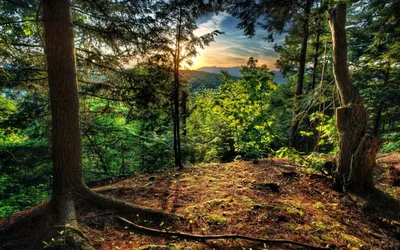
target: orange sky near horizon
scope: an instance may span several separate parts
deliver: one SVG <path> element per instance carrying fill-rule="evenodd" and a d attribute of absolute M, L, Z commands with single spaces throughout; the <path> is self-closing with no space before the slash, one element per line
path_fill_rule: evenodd
<path fill-rule="evenodd" d="M 247 61 L 251 57 L 255 58 L 258 62 L 259 67 L 265 63 L 270 70 L 276 70 L 276 61 L 279 57 L 279 54 L 274 51 L 272 43 L 269 43 L 263 39 L 267 35 L 265 31 L 259 27 L 256 30 L 256 35 L 250 39 L 243 35 L 243 30 L 237 29 L 238 20 L 226 13 L 220 13 L 220 14 L 201 18 L 197 23 L 198 29 L 195 30 L 195 35 L 198 36 L 218 30 L 226 33 L 221 35 L 220 35 L 208 46 L 203 49 L 198 48 L 198 55 L 196 58 L 192 58 L 193 64 L 189 67 L 185 67 L 194 70 L 204 67 L 210 67 L 214 66 L 219 67 L 234 67 L 246 65 Z M 285 35 L 281 35 L 276 37 L 275 43 L 282 43 Z"/>

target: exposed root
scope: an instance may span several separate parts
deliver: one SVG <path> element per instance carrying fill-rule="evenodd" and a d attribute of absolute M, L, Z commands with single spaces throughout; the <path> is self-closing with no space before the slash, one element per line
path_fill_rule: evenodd
<path fill-rule="evenodd" d="M 150 220 L 159 221 L 169 221 L 173 222 L 182 221 L 184 217 L 174 214 L 166 213 L 160 210 L 156 210 L 147 208 L 132 204 L 119 200 L 107 197 L 102 196 L 94 192 L 89 189 L 85 189 L 80 193 L 84 199 L 93 204 L 101 208 L 109 209 L 114 210 L 122 214 L 126 214 L 133 215 Z"/>
<path fill-rule="evenodd" d="M 206 240 L 217 239 L 240 239 L 254 241 L 263 243 L 274 244 L 290 244 L 305 247 L 308 249 L 331 249 L 326 247 L 319 247 L 315 246 L 290 240 L 282 239 L 266 239 L 258 238 L 237 234 L 215 235 L 199 235 L 191 234 L 180 232 L 168 232 L 150 228 L 138 225 L 124 218 L 117 216 L 117 218 L 127 224 L 132 228 L 155 236 L 168 237 L 176 237 L 188 240 L 202 241 Z"/>
<path fill-rule="evenodd" d="M 62 243 L 59 248 L 71 249 L 90 250 L 94 250 L 90 241 L 82 231 L 77 227 L 69 225 L 65 224 L 67 225 L 60 225 L 55 227 L 62 231 L 63 233 L 59 236 L 58 240 L 62 242 Z"/>
<path fill-rule="evenodd" d="M 158 221 L 177 222 L 183 220 L 180 216 L 131 204 L 114 199 L 105 197 L 98 194 L 85 187 L 73 195 L 69 194 L 64 197 L 60 197 L 39 207 L 27 214 L 19 217 L 14 221 L 10 221 L 8 225 L 0 229 L 0 246 L 8 245 L 3 249 L 39 249 L 43 248 L 43 243 L 48 247 L 54 247 L 58 249 L 73 249 L 90 250 L 94 249 L 90 241 L 79 228 L 76 207 L 82 202 L 91 204 L 104 209 L 110 209 L 118 213 L 133 216 L 150 221 Z M 40 230 L 40 234 L 34 235 L 33 237 L 36 244 L 28 244 L 32 242 L 25 242 L 18 239 L 20 233 L 24 234 L 24 230 L 30 233 Z M 33 219 L 37 221 L 42 221 L 47 220 L 46 225 L 50 225 L 49 230 L 43 230 L 40 225 L 30 224 Z M 56 214 L 51 212 L 56 211 Z"/>

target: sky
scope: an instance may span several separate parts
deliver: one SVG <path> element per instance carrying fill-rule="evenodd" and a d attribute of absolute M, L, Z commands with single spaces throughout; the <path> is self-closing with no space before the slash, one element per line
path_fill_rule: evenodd
<path fill-rule="evenodd" d="M 204 17 L 197 21 L 198 28 L 195 32 L 195 35 L 199 36 L 203 34 L 208 33 L 214 30 L 219 30 L 225 32 L 225 34 L 218 36 L 215 41 L 203 50 L 201 49 L 198 50 L 199 54 L 196 58 L 193 58 L 193 65 L 189 68 L 194 70 L 203 67 L 207 66 L 228 67 L 241 66 L 246 64 L 249 57 L 252 57 L 258 60 L 259 65 L 265 64 L 272 70 L 276 70 L 275 63 L 279 55 L 274 51 L 273 47 L 275 43 L 282 43 L 284 39 L 284 35 L 276 36 L 274 43 L 270 43 L 263 39 L 268 33 L 259 27 L 256 30 L 256 35 L 250 39 L 243 35 L 243 30 L 236 28 L 239 20 L 226 13 L 220 13 L 216 15 Z"/>

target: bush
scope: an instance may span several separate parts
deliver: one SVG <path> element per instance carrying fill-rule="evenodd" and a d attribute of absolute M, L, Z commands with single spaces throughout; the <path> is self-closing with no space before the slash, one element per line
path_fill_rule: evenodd
<path fill-rule="evenodd" d="M 382 146 L 380 151 L 381 153 L 400 152 L 400 132 L 391 132 L 393 133 L 386 134 L 381 137 L 384 139 L 384 142 Z"/>

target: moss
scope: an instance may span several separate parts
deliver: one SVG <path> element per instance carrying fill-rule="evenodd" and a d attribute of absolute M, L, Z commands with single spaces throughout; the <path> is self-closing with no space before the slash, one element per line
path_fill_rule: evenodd
<path fill-rule="evenodd" d="M 292 207 L 286 207 L 285 210 L 287 214 L 296 215 L 304 216 L 303 215 L 305 214 L 304 210 L 298 208 Z"/>
<path fill-rule="evenodd" d="M 341 236 L 344 239 L 350 244 L 358 247 L 361 247 L 366 245 L 366 243 L 362 240 L 352 235 L 344 233 L 342 233 Z"/>
<path fill-rule="evenodd" d="M 202 216 L 207 223 L 214 225 L 222 225 L 227 223 L 227 219 L 224 217 L 217 214 L 208 214 L 203 216 Z"/>
<path fill-rule="evenodd" d="M 256 206 L 260 206 L 260 205 L 250 198 L 246 196 L 244 196 L 239 199 L 226 198 L 224 199 L 214 199 L 210 200 L 191 206 L 185 207 L 184 211 L 189 214 L 190 218 L 194 214 L 196 214 L 202 216 L 211 208 L 215 209 L 216 208 L 223 208 L 221 209 L 230 208 L 237 208 L 252 209 Z M 237 210 L 239 209 L 234 209 Z M 224 211 L 227 212 L 229 211 Z"/>
<path fill-rule="evenodd" d="M 299 228 L 300 227 L 296 224 L 292 223 L 284 223 L 285 227 L 289 230 L 293 232 L 296 232 Z"/>
<path fill-rule="evenodd" d="M 150 245 L 144 246 L 138 249 L 141 250 L 176 250 L 183 249 L 183 248 L 178 246 L 174 244 L 169 244 L 171 245 Z"/>
<path fill-rule="evenodd" d="M 320 208 L 324 208 L 324 204 L 321 202 L 316 202 L 314 205 L 315 207 L 319 209 Z"/>
<path fill-rule="evenodd" d="M 205 202 L 212 207 L 220 206 L 220 205 L 229 203 L 230 199 L 215 199 L 211 200 Z"/>

